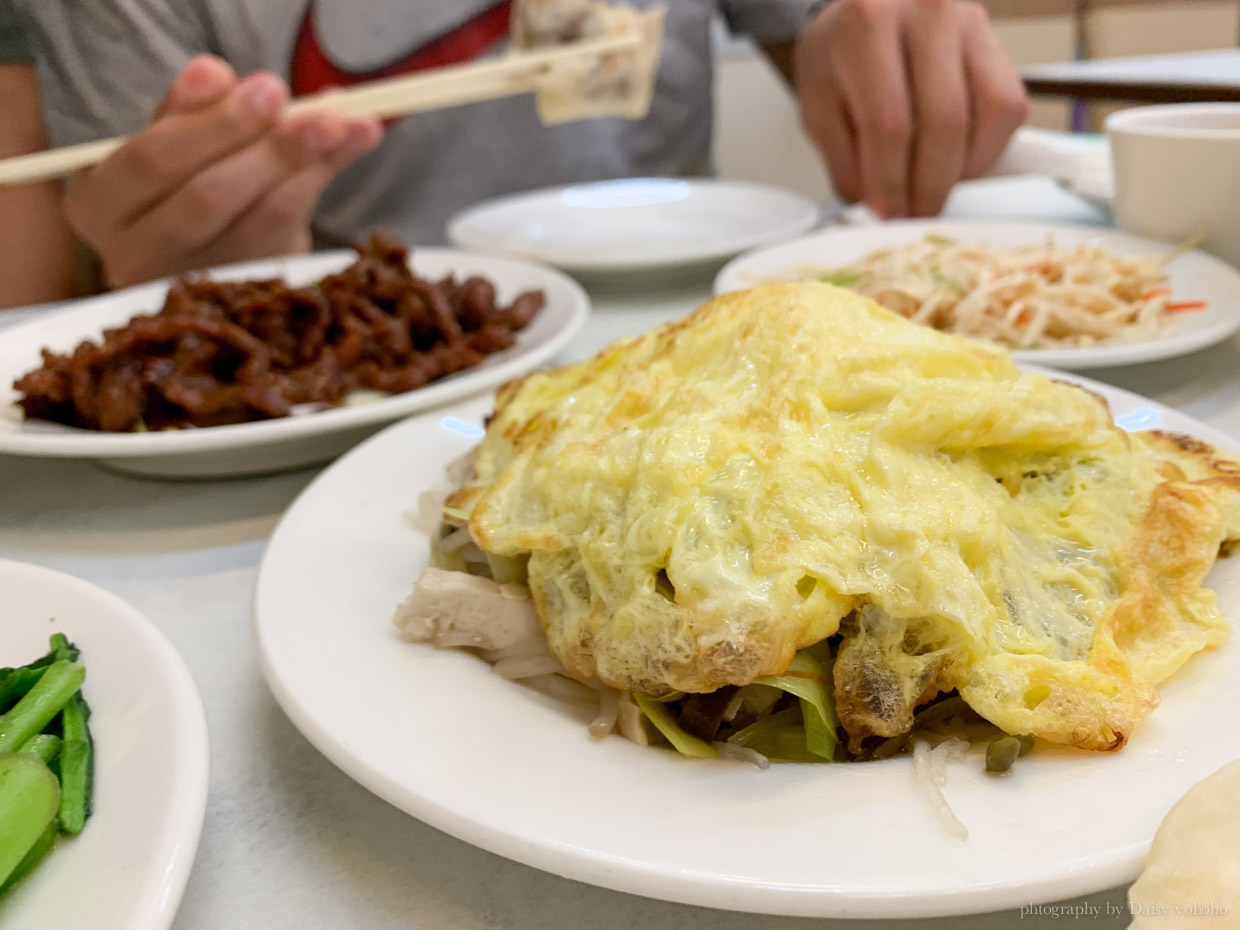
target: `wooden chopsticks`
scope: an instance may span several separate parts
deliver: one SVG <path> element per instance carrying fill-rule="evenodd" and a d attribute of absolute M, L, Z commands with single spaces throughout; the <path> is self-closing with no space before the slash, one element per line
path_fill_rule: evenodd
<path fill-rule="evenodd" d="M 347 116 L 370 116 L 385 119 L 485 100 L 537 92 L 557 65 L 576 59 L 634 49 L 643 42 L 643 37 L 636 33 L 579 42 L 542 51 L 514 53 L 495 60 L 440 68 L 425 73 L 370 82 L 345 90 L 334 90 L 293 100 L 286 111 L 293 115 L 326 105 Z M 0 160 L 0 185 L 23 184 L 63 177 L 101 162 L 127 141 L 126 136 L 77 145 Z"/>

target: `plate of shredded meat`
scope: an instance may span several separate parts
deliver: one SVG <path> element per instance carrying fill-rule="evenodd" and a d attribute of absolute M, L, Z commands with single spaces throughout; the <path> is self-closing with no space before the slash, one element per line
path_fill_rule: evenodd
<path fill-rule="evenodd" d="M 409 414 L 480 393 L 543 364 L 565 346 L 585 320 L 590 300 L 577 284 L 554 270 L 523 262 L 444 249 L 409 250 L 391 237 L 377 236 L 353 250 L 246 263 L 102 296 L 8 329 L 0 341 L 0 453 L 96 459 L 128 472 L 173 477 L 244 474 L 284 469 L 330 459 L 380 427 Z"/>

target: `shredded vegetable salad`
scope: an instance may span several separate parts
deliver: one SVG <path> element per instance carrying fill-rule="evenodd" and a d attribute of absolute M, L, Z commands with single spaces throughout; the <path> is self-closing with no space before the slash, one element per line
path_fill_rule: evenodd
<path fill-rule="evenodd" d="M 1087 347 L 1103 343 L 1128 343 L 1154 339 L 1167 325 L 1170 314 L 1205 309 L 1202 301 L 1172 301 L 1164 256 L 1119 256 L 1093 244 L 1060 248 L 1051 238 L 1040 244 L 1005 248 L 959 242 L 943 236 L 930 235 L 917 242 L 880 249 L 853 264 L 827 271 L 811 268 L 803 273 L 860 293 L 913 321 L 944 331 L 1019 348 Z"/>

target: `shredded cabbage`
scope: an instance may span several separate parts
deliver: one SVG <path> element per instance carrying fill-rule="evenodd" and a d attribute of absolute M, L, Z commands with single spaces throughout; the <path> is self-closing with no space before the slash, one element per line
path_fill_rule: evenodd
<path fill-rule="evenodd" d="M 674 720 L 664 704 L 647 696 L 634 693 L 632 696 L 638 706 L 654 725 L 672 744 L 676 750 L 685 755 L 697 758 L 717 758 L 718 753 L 710 744 L 685 732 Z"/>
<path fill-rule="evenodd" d="M 446 553 L 442 545 L 443 539 L 440 528 L 430 534 L 430 564 L 434 567 L 449 571 L 468 572 L 468 567 L 459 548 Z"/>
<path fill-rule="evenodd" d="M 733 735 L 726 742 L 753 750 L 771 760 L 787 762 L 824 763 L 829 760 L 807 749 L 807 731 L 803 721 L 800 707 L 791 707 L 761 719 Z"/>
<path fill-rule="evenodd" d="M 836 733 L 838 722 L 822 665 L 805 650 L 796 654 L 784 674 L 756 679 L 754 683 L 771 687 L 795 695 L 800 705 L 767 716 L 731 736 L 727 744 L 752 750 L 771 760 L 817 763 L 833 761 L 838 741 Z M 717 757 L 718 753 L 710 744 L 689 734 L 679 726 L 664 704 L 685 696 L 677 692 L 662 699 L 634 693 L 633 698 L 641 710 L 680 753 L 697 758 Z"/>
<path fill-rule="evenodd" d="M 520 557 L 513 557 L 497 556 L 484 551 L 485 558 L 492 578 L 497 584 L 525 583 L 527 579 L 526 563 Z"/>
<path fill-rule="evenodd" d="M 805 735 L 804 744 L 807 751 L 828 761 L 833 760 L 838 742 L 837 731 L 839 724 L 834 708 L 833 699 L 826 687 L 826 677 L 821 664 L 806 651 L 800 651 L 794 657 L 783 675 L 758 678 L 755 683 L 771 686 L 794 695 L 800 699 Z"/>

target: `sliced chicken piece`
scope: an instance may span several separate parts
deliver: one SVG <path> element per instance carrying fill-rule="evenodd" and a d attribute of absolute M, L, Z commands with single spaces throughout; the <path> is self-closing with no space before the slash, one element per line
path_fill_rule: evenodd
<path fill-rule="evenodd" d="M 486 578 L 431 567 L 425 570 L 408 598 L 397 609 L 392 621 L 408 641 L 429 642 L 441 648 L 467 646 L 487 650 L 505 649 L 526 640 L 543 636 L 528 587 L 518 584 L 500 585 Z"/>
<path fill-rule="evenodd" d="M 617 708 L 617 727 L 623 736 L 633 742 L 643 746 L 651 744 L 645 716 L 637 705 L 632 699 L 629 692 L 623 692 L 620 696 Z"/>

